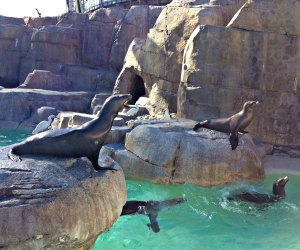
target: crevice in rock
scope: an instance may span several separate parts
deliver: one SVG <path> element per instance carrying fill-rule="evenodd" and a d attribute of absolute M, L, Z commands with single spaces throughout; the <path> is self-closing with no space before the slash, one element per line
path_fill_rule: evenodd
<path fill-rule="evenodd" d="M 181 138 L 180 140 L 175 151 L 174 158 L 172 163 L 172 167 L 170 175 L 168 182 L 171 183 L 172 183 L 172 181 L 174 178 L 176 169 L 178 165 L 177 163 L 178 159 L 178 155 L 180 151 L 181 143 Z"/>

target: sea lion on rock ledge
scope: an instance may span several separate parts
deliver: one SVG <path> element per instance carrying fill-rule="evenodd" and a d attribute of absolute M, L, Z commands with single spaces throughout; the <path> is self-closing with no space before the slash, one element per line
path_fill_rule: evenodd
<path fill-rule="evenodd" d="M 229 138 L 232 150 L 235 150 L 238 145 L 238 132 L 243 133 L 247 133 L 247 132 L 243 130 L 250 124 L 253 119 L 253 108 L 260 102 L 256 101 L 248 101 L 244 103 L 243 108 L 241 111 L 228 118 L 211 119 L 203 121 L 198 123 L 194 126 L 193 130 L 196 131 L 200 128 L 206 128 L 226 133 L 230 133 L 230 138 Z"/>
<path fill-rule="evenodd" d="M 20 143 L 13 145 L 8 154 L 9 158 L 14 161 L 21 161 L 20 155 L 34 154 L 35 155 L 47 155 L 72 158 L 87 157 L 92 162 L 93 166 L 96 170 L 111 169 L 113 168 L 101 168 L 98 163 L 99 152 L 107 137 L 111 129 L 114 118 L 116 117 L 118 113 L 131 98 L 131 94 L 124 94 L 120 95 L 115 95 L 107 98 L 100 112 L 98 113 L 96 118 L 80 126 L 69 128 L 59 129 L 47 131 L 30 137 Z"/>
<path fill-rule="evenodd" d="M 246 192 L 239 194 L 234 195 L 229 197 L 228 200 L 236 200 L 249 202 L 253 202 L 259 204 L 276 202 L 282 200 L 285 196 L 285 186 L 288 181 L 288 175 L 284 177 L 274 181 L 273 186 L 273 193 L 272 195 L 256 193 L 252 193 Z"/>

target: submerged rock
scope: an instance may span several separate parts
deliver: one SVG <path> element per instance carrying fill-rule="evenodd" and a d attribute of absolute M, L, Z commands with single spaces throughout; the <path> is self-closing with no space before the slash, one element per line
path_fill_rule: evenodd
<path fill-rule="evenodd" d="M 172 122 L 162 124 L 142 125 L 135 127 L 126 137 L 125 144 L 125 148 L 119 145 L 107 145 L 102 148 L 102 153 L 108 154 L 121 165 L 127 178 L 144 179 L 159 183 L 180 183 L 187 182 L 193 184 L 204 186 L 210 186 L 240 181 L 251 181 L 263 179 L 265 175 L 262 163 L 262 159 L 265 154 L 264 148 L 256 145 L 250 135 L 244 135 L 240 136 L 240 142 L 238 148 L 234 151 L 230 150 L 229 135 L 222 133 L 205 129 L 195 132 L 191 129 L 195 123 L 193 122 Z"/>
<path fill-rule="evenodd" d="M 126 201 L 126 189 L 124 176 L 122 170 L 114 171 L 102 171 L 96 172 L 89 161 L 85 158 L 77 159 L 67 159 L 63 158 L 34 156 L 30 158 L 23 158 L 22 162 L 13 162 L 7 159 L 8 148 L 1 148 L 0 153 L 0 219 L 1 223 L 0 232 L 0 248 L 9 249 L 88 249 L 99 235 L 110 227 L 120 215 L 122 208 Z"/>

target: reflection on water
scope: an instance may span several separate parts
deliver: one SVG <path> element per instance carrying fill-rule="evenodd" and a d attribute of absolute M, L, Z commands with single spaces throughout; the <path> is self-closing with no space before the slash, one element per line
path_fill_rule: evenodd
<path fill-rule="evenodd" d="M 19 129 L 18 130 L 14 129 L 8 129 L 6 130 L 0 130 L 0 146 L 4 146 L 9 145 L 14 143 L 19 142 L 23 140 L 31 135 L 31 131 L 27 130 L 23 130 Z"/>
<path fill-rule="evenodd" d="M 109 249 L 208 249 L 300 249 L 300 198 L 299 193 L 300 177 L 289 175 L 290 179 L 286 187 L 287 196 L 283 201 L 260 207 L 250 203 L 233 201 L 229 202 L 226 198 L 231 194 L 241 191 L 271 192 L 273 181 L 282 176 L 277 174 L 268 176 L 264 182 L 251 184 L 238 184 L 206 188 L 189 185 L 173 185 L 169 186 L 157 185 L 145 182 L 127 181 L 128 200 L 132 199 L 147 200 L 161 200 L 185 196 L 189 201 L 160 212 L 158 218 L 161 231 L 156 234 L 147 228 L 148 218 L 142 215 L 120 217 L 110 230 L 100 235 L 92 250 Z"/>

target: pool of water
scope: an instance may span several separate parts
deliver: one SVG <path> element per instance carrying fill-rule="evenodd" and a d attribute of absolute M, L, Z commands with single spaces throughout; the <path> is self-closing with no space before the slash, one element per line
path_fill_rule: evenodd
<path fill-rule="evenodd" d="M 229 202 L 226 198 L 230 194 L 243 190 L 257 191 L 266 193 L 271 192 L 273 180 L 286 174 L 276 174 L 267 176 L 265 181 L 261 183 L 224 185 L 212 188 L 204 188 L 187 184 L 166 186 L 136 181 L 127 181 L 128 200 L 161 200 L 183 196 L 187 198 L 187 202 L 159 212 L 158 221 L 161 229 L 159 233 L 154 233 L 147 228 L 148 217 L 143 215 L 133 215 L 120 217 L 110 230 L 99 236 L 91 250 L 110 249 L 179 249 L 296 249 L 300 249 L 300 199 L 299 194 L 300 176 L 289 175 L 289 181 L 286 186 L 287 197 L 283 201 L 266 206 L 257 206 L 252 204 L 233 201 Z"/>
<path fill-rule="evenodd" d="M 19 142 L 23 140 L 31 135 L 31 131 L 27 130 L 23 130 L 19 129 L 18 130 L 14 129 L 8 129 L 6 130 L 0 130 L 0 146 L 4 146 L 9 145 L 14 143 Z"/>

